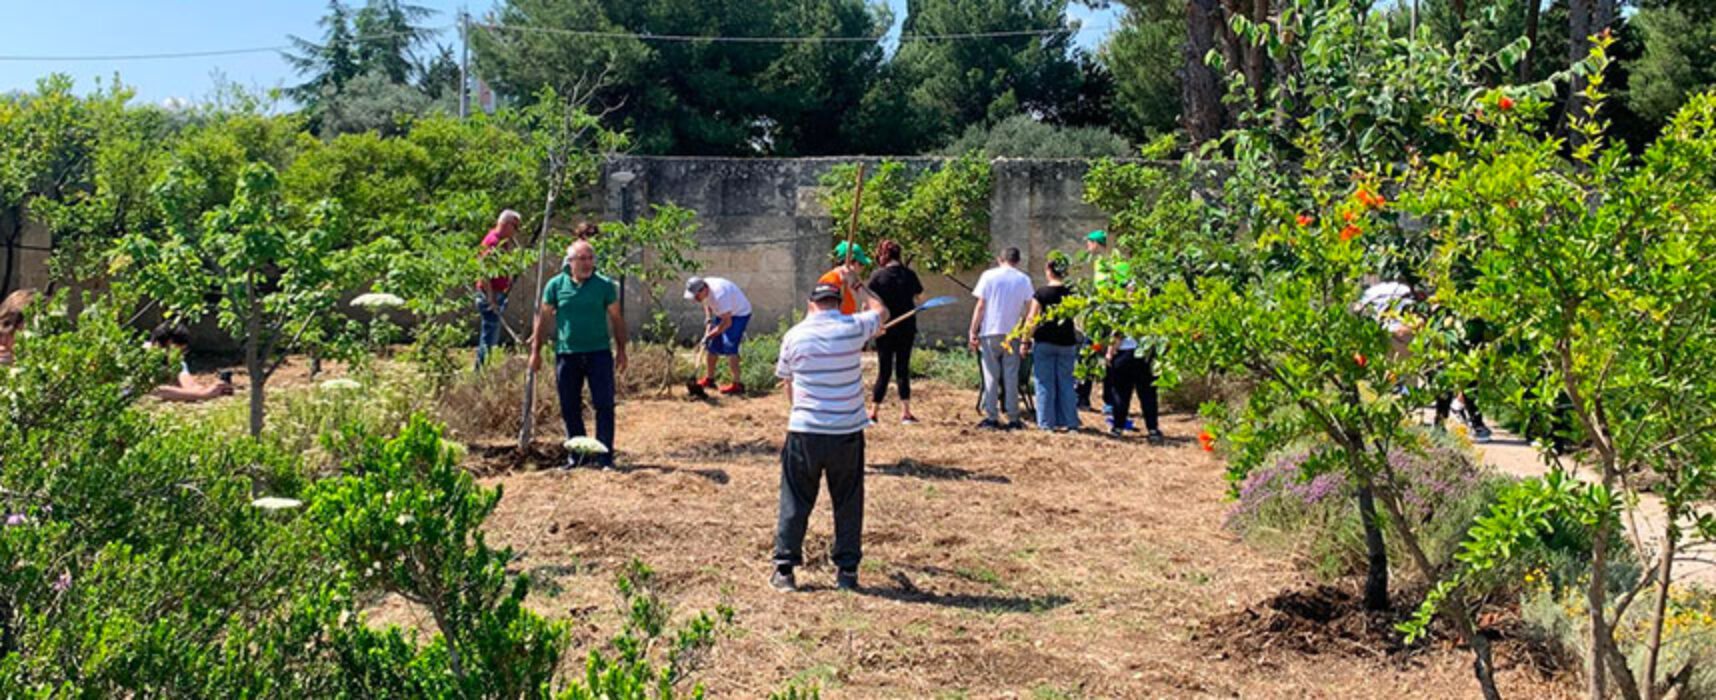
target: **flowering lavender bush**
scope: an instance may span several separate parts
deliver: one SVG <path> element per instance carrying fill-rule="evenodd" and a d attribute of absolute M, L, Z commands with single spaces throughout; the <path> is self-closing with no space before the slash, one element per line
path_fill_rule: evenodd
<path fill-rule="evenodd" d="M 1318 463 L 1325 453 L 1319 444 L 1300 444 L 1279 451 L 1239 483 L 1236 502 L 1225 517 L 1224 526 L 1256 544 L 1290 550 L 1300 557 L 1302 565 L 1323 579 L 1364 573 L 1366 562 L 1362 529 L 1354 504 L 1353 491 L 1343 472 L 1322 470 Z M 1486 507 L 1503 480 L 1486 473 L 1463 443 L 1438 433 L 1425 433 L 1419 445 L 1390 452 L 1389 460 L 1399 478 L 1398 489 L 1407 515 L 1422 532 L 1424 546 L 1434 565 L 1450 560 L 1472 518 Z M 1393 560 L 1406 561 L 1403 552 Z"/>

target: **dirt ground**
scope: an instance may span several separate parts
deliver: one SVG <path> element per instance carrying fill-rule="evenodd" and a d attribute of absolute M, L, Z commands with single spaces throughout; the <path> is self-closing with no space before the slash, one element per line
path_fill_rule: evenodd
<path fill-rule="evenodd" d="M 505 494 L 489 526 L 492 543 L 517 549 L 516 568 L 538 578 L 531 603 L 550 616 L 575 620 L 570 673 L 581 673 L 583 650 L 600 647 L 620 624 L 612 577 L 633 556 L 655 568 L 678 619 L 728 603 L 737 615 L 698 674 L 713 698 L 759 698 L 795 679 L 820 686 L 825 698 L 1068 698 L 1269 697 L 1320 698 L 1476 697 L 1468 653 L 1445 640 L 1401 650 L 1384 621 L 1353 612 L 1350 592 L 1316 586 L 1279 556 L 1251 549 L 1218 527 L 1226 507 L 1221 463 L 1197 448 L 1195 417 L 1165 417 L 1166 448 L 1093 434 L 990 433 L 974 430 L 973 392 L 923 381 L 913 403 L 923 425 L 901 426 L 894 411 L 868 433 L 864 551 L 860 594 L 835 592 L 826 553 L 833 533 L 825 493 L 811 524 L 799 594 L 777 594 L 766 583 L 778 492 L 778 457 L 787 409 L 780 394 L 754 399 L 625 401 L 619 409 L 618 471 L 504 469 L 477 444 L 470 466 Z M 1509 697 L 1572 697 L 1576 683 L 1525 645 L 1503 640 L 1499 652 L 1503 690 Z M 420 616 L 397 601 L 383 601 L 371 619 L 421 624 Z M 542 446 L 536 461 L 552 460 L 553 446 Z"/>

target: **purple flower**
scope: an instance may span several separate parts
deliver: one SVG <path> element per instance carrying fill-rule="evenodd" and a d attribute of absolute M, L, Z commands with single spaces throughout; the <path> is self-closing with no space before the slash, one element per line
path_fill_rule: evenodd
<path fill-rule="evenodd" d="M 63 571 L 61 575 L 52 583 L 52 587 L 57 591 L 62 593 L 67 591 L 71 587 L 72 579 L 69 571 Z"/>
<path fill-rule="evenodd" d="M 21 526 L 27 523 L 26 515 L 20 513 L 7 514 L 5 522 L 7 526 Z"/>

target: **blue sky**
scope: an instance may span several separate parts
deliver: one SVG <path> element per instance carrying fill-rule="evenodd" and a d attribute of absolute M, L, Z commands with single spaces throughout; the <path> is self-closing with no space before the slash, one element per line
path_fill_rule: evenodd
<path fill-rule="evenodd" d="M 7 40 L 0 44 L 0 55 L 42 57 L 149 54 L 282 46 L 288 33 L 315 39 L 321 34 L 315 23 L 327 7 L 323 0 L 14 0 L 6 3 Z M 296 76 L 275 51 L 222 56 L 149 60 L 0 60 L 0 92 L 32 89 L 37 79 L 53 71 L 69 74 L 77 81 L 79 92 L 89 92 L 97 79 L 106 80 L 118 73 L 123 81 L 137 89 L 139 102 L 160 103 L 171 98 L 199 100 L 210 93 L 216 72 L 243 86 L 267 88 L 296 82 Z M 430 23 L 452 25 L 462 3 L 478 14 L 492 6 L 489 1 L 415 0 L 419 4 L 442 12 Z M 1112 24 L 1112 11 L 1095 13 L 1076 3 L 1068 14 L 1094 29 Z M 1082 31 L 1078 37 L 1081 46 L 1095 46 L 1104 32 Z M 887 0 L 898 20 L 903 19 L 905 0 Z M 444 41 L 456 42 L 456 33 L 448 31 Z"/>

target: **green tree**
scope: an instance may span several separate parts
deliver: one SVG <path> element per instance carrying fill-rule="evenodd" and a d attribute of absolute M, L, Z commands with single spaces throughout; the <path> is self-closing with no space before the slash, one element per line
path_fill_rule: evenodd
<path fill-rule="evenodd" d="M 325 30 L 320 44 L 294 35 L 287 36 L 297 52 L 283 52 L 284 59 L 300 74 L 309 76 L 306 81 L 288 89 L 287 93 L 304 104 L 311 104 L 320 99 L 325 89 L 337 91 L 348 81 L 362 73 L 362 67 L 357 57 L 351 25 L 351 10 L 339 0 L 329 0 L 327 13 L 317 23 Z"/>
<path fill-rule="evenodd" d="M 473 38 L 479 72 L 505 94 L 528 101 L 544 85 L 568 95 L 594 91 L 593 111 L 604 114 L 609 128 L 630 130 L 641 152 L 657 154 L 711 154 L 811 155 L 843 152 L 849 135 L 846 115 L 856 108 L 883 55 L 875 41 L 765 42 L 646 41 L 628 37 L 567 37 L 563 31 L 637 32 L 666 35 L 750 37 L 793 36 L 860 38 L 879 36 L 890 22 L 885 10 L 860 0 L 817 0 L 795 3 L 761 3 L 738 0 L 699 2 L 688 0 L 584 0 L 572 3 L 543 0 L 507 0 Z"/>
<path fill-rule="evenodd" d="M 318 22 L 325 30 L 320 43 L 289 35 L 295 50 L 282 53 L 286 61 L 307 80 L 286 92 L 304 105 L 311 118 L 311 127 L 322 128 L 331 102 L 341 111 L 333 117 L 335 126 L 353 129 L 396 121 L 400 114 L 417 115 L 446 90 L 451 51 L 442 46 L 437 58 L 421 62 L 414 53 L 436 33 L 419 23 L 435 15 L 433 10 L 395 0 L 369 0 L 355 11 L 338 0 L 330 0 L 327 14 Z M 346 96 L 348 88 L 356 88 L 356 95 Z"/>
<path fill-rule="evenodd" d="M 1662 135 L 1637 159 L 1605 134 L 1609 38 L 1598 38 L 1585 73 L 1581 101 L 1591 110 L 1573 121 L 1580 145 L 1568 152 L 1562 141 L 1537 132 L 1547 108 L 1535 94 L 1515 105 L 1453 122 L 1449 128 L 1467 140 L 1464 156 L 1433 161 L 1422 197 L 1411 206 L 1435 225 L 1440 244 L 1440 282 L 1450 305 L 1495 321 L 1505 355 L 1493 348 L 1470 359 L 1467 373 L 1483 372 L 1495 385 L 1494 393 L 1529 418 L 1547 423 L 1564 411 L 1575 423 L 1561 439 L 1588 446 L 1579 461 L 1596 479 L 1581 487 L 1544 440 L 1552 478 L 1499 505 L 1472 533 L 1461 557 L 1465 570 L 1437 588 L 1425 608 L 1434 608 L 1446 592 L 1460 591 L 1465 576 L 1496 567 L 1551 529 L 1554 516 L 1591 528 L 1590 573 L 1583 583 L 1590 697 L 1656 698 L 1668 693 L 1684 673 L 1657 669 L 1669 580 L 1678 550 L 1688 538 L 1716 536 L 1716 521 L 1690 511 L 1691 503 L 1716 496 L 1716 432 L 1710 410 L 1716 371 L 1708 356 L 1716 342 L 1716 321 L 1708 300 L 1716 293 L 1716 279 L 1700 261 L 1716 256 L 1709 211 L 1716 205 L 1716 95 L 1696 95 L 1672 120 Z M 1644 472 L 1659 478 L 1667 517 L 1646 575 L 1629 579 L 1618 564 L 1616 545 Z M 1644 664 L 1631 667 L 1616 641 L 1629 605 L 1652 599 Z"/>
<path fill-rule="evenodd" d="M 1653 122 L 1662 122 L 1679 109 L 1689 96 L 1716 85 L 1716 7 L 1706 3 L 1663 3 L 1640 8 L 1628 23 L 1637 28 L 1643 43 L 1643 55 L 1629 67 L 1631 72 L 1626 98 L 1628 105 L 1641 116 Z"/>
<path fill-rule="evenodd" d="M 138 291 L 160 303 L 171 315 L 193 321 L 214 310 L 222 329 L 241 342 L 250 384 L 250 433 L 260 437 L 264 421 L 266 384 L 290 351 L 296 349 L 319 315 L 338 315 L 338 297 L 357 283 L 356 254 L 340 247 L 346 224 L 336 203 L 326 201 L 307 209 L 286 202 L 275 167 L 263 162 L 247 161 L 240 167 L 230 196 L 204 208 L 205 181 L 181 161 L 169 167 L 154 189 L 168 221 L 163 236 L 129 235 L 121 242 L 116 271 Z"/>
<path fill-rule="evenodd" d="M 865 182 L 864 202 L 859 221 L 859 243 L 873 247 L 881 238 L 890 238 L 900 243 L 911 264 L 921 271 L 951 276 L 984 266 L 991 258 L 989 247 L 989 204 L 994 183 L 988 159 L 975 152 L 942 162 L 936 167 L 915 171 L 900 161 L 883 161 Z M 843 230 L 847 225 L 846 213 L 851 211 L 857 176 L 856 166 L 842 164 L 822 177 L 824 205 L 834 214 L 836 226 Z"/>
<path fill-rule="evenodd" d="M 1049 124 L 1023 113 L 1002 120 L 991 126 L 972 124 L 962 136 L 940 151 L 943 155 L 954 156 L 975 152 L 987 158 L 1073 158 L 1126 157 L 1134 154 L 1134 148 L 1126 139 L 1105 128 L 1096 126 L 1071 127 Z"/>
<path fill-rule="evenodd" d="M 1140 141 L 1176 130 L 1181 111 L 1181 80 L 1179 73 L 1184 61 L 1180 53 L 1186 34 L 1184 5 L 1176 2 L 1141 3 L 1128 9 L 1120 27 L 1111 34 L 1099 50 L 1099 59 L 1112 73 L 1115 85 L 1113 121 L 1115 130 L 1132 139 Z"/>
<path fill-rule="evenodd" d="M 905 35 L 935 35 L 980 32 L 1047 32 L 970 41 L 913 40 L 902 44 L 888 66 L 891 75 L 874 89 L 882 93 L 868 96 L 872 118 L 893 119 L 894 123 L 878 122 L 874 128 L 885 128 L 895 148 L 882 152 L 917 153 L 945 144 L 973 124 L 989 125 L 1020 113 L 1042 114 L 1054 121 L 1078 96 L 1082 75 L 1071 44 L 1072 32 L 1064 20 L 1068 0 L 910 0 L 902 31 Z M 898 99 L 903 112 L 889 108 Z"/>

